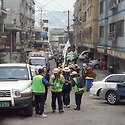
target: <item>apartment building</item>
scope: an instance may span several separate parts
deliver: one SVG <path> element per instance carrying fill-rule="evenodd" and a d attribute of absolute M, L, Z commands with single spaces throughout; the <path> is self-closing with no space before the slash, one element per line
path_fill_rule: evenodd
<path fill-rule="evenodd" d="M 4 8 L 3 3 L 5 1 L 1 0 L 0 1 L 0 52 L 3 48 L 4 50 L 6 39 L 6 34 L 2 33 L 4 32 L 4 19 L 6 18 L 7 12 L 6 14 L 6 9 Z"/>
<path fill-rule="evenodd" d="M 6 45 L 4 50 L 2 51 L 6 53 L 7 53 L 7 55 L 5 59 L 6 62 L 26 62 L 26 56 L 29 51 L 32 51 L 32 49 L 34 45 L 34 25 L 35 19 L 34 21 L 35 8 L 35 4 L 34 0 L 4 0 L 4 7 L 6 8 L 7 12 L 7 16 L 5 20 L 5 30 L 10 32 L 10 36 L 9 34 L 8 37 L 5 45 Z"/>
<path fill-rule="evenodd" d="M 99 37 L 99 44 L 97 49 L 100 54 L 101 52 L 101 58 L 105 60 L 108 68 L 111 64 L 112 65 L 115 67 L 114 70 L 115 73 L 120 73 L 125 71 L 125 65 L 124 67 L 125 57 L 125 23 L 124 25 L 125 17 L 125 0 L 108 0 L 110 1 L 104 0 L 99 0 Z"/>
<path fill-rule="evenodd" d="M 79 51 L 77 52 L 80 52 L 84 50 L 88 50 L 94 52 L 95 58 L 98 58 L 99 56 L 99 54 L 97 50 L 98 38 L 98 9 L 99 1 L 97 0 L 77 0 L 74 6 L 74 45 L 75 45 L 77 50 Z"/>

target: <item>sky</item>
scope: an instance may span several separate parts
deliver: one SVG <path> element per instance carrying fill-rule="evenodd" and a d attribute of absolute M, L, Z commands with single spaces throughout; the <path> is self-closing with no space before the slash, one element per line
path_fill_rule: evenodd
<path fill-rule="evenodd" d="M 72 24 L 73 14 L 73 6 L 76 0 L 35 0 L 35 18 L 36 22 L 39 22 L 41 17 L 44 18 L 50 18 L 51 26 L 52 27 L 62 28 L 66 28 L 68 20 L 68 9 L 70 12 L 70 25 Z M 42 10 L 42 15 L 41 12 L 41 8 Z"/>

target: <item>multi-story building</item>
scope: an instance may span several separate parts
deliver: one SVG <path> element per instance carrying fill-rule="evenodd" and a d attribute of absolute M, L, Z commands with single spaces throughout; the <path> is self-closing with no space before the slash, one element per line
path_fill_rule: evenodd
<path fill-rule="evenodd" d="M 125 71 L 124 63 L 125 61 L 125 34 L 125 23 L 124 25 L 125 19 L 125 1 L 123 0 L 108 0 L 110 1 L 104 0 L 99 0 L 99 39 L 98 52 L 102 53 L 101 54 L 101 58 L 106 62 L 108 68 L 111 64 L 112 65 L 115 67 L 114 70 L 115 73 L 120 73 L 124 71 Z"/>
<path fill-rule="evenodd" d="M 98 2 L 100 1 L 96 0 L 77 0 L 74 6 L 74 43 L 75 41 L 74 45 L 75 45 L 77 50 L 79 51 L 77 52 L 80 52 L 84 50 L 88 50 L 94 52 L 95 58 L 97 58 L 99 57 L 99 53 L 97 52 L 98 36 Z"/>
<path fill-rule="evenodd" d="M 5 1 L 1 0 L 0 1 L 0 34 L 1 32 L 0 37 L 0 50 L 4 49 L 5 45 L 6 37 L 4 36 L 7 36 L 3 33 L 4 31 L 4 19 L 5 19 L 7 14 L 5 9 L 3 5 L 3 2 Z"/>
<path fill-rule="evenodd" d="M 64 29 L 60 28 L 51 28 L 50 31 L 50 43 L 53 49 L 55 49 L 59 48 L 59 44 L 65 44 L 67 40 L 67 35 L 66 37 L 67 34 Z"/>
<path fill-rule="evenodd" d="M 35 4 L 34 0 L 4 0 L 4 5 L 7 11 L 7 17 L 5 21 L 5 29 L 10 32 L 10 35 L 8 35 L 8 38 L 6 42 L 6 46 L 3 52 L 10 52 L 6 58 L 6 61 L 9 62 L 25 62 L 26 60 L 26 54 L 30 51 L 32 51 L 32 47 L 34 46 L 34 25 L 35 19 L 34 21 L 35 8 Z"/>

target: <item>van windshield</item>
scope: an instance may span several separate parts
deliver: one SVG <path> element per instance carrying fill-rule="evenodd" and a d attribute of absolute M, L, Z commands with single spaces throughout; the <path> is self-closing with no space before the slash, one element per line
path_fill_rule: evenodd
<path fill-rule="evenodd" d="M 12 79 L 25 80 L 29 80 L 29 78 L 28 69 L 25 67 L 14 67 L 10 66 L 12 67 L 0 67 L 0 79 Z"/>
<path fill-rule="evenodd" d="M 38 65 L 45 66 L 46 65 L 45 60 L 46 59 L 30 59 L 29 62 L 30 65 Z"/>

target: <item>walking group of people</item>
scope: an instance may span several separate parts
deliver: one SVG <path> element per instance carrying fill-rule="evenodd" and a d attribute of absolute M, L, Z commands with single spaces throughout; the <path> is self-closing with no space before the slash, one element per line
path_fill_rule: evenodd
<path fill-rule="evenodd" d="M 76 108 L 75 106 L 74 110 L 80 110 L 82 96 L 84 92 L 84 86 L 81 87 L 78 86 L 78 77 L 80 74 L 80 70 L 82 70 L 82 77 L 85 86 L 85 80 L 86 76 L 92 75 L 91 74 L 89 71 L 91 67 L 87 67 L 87 65 L 85 64 L 83 64 L 83 68 L 80 68 L 76 63 L 75 65 L 70 63 L 61 64 L 59 63 L 57 68 L 54 68 L 52 72 L 53 72 L 53 76 L 52 74 L 51 77 L 47 71 L 46 67 L 42 67 L 44 68 L 38 70 L 38 72 L 39 74 L 33 77 L 33 85 L 32 83 L 33 94 L 35 97 L 35 106 L 36 116 L 42 117 L 45 118 L 48 116 L 44 114 L 44 106 L 46 102 L 47 96 L 47 94 L 49 86 L 51 86 L 51 91 L 52 99 L 51 103 L 52 113 L 55 113 L 56 111 L 57 106 L 56 103 L 56 99 L 58 102 L 58 107 L 59 113 L 63 113 L 64 112 L 63 107 L 66 108 L 70 108 L 70 93 L 73 87 L 75 94 L 75 98 Z"/>

